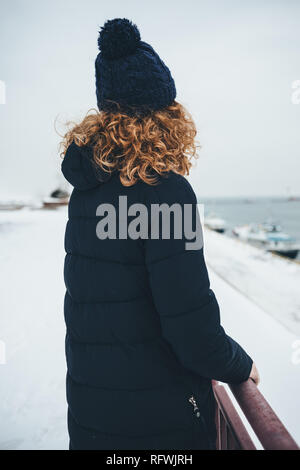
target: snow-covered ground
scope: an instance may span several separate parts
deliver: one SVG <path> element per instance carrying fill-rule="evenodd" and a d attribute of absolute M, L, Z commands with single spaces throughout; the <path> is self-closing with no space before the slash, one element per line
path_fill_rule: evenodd
<path fill-rule="evenodd" d="M 68 443 L 66 424 L 64 339 L 63 299 L 64 295 L 63 272 L 63 240 L 66 217 L 66 208 L 55 211 L 32 211 L 0 212 L 0 284 L 1 288 L 0 305 L 0 338 L 6 345 L 6 365 L 0 365 L 0 449 L 67 449 Z M 212 287 L 216 293 L 221 307 L 223 323 L 228 333 L 235 337 L 255 359 L 262 376 L 261 390 L 295 438 L 300 443 L 300 409 L 299 405 L 300 387 L 300 344 L 295 342 L 300 339 L 298 291 L 300 267 L 258 252 L 227 238 L 208 232 L 206 236 L 206 256 L 209 267 Z"/>
<path fill-rule="evenodd" d="M 66 449 L 68 444 L 66 429 L 64 337 L 63 300 L 64 293 L 63 274 L 63 260 L 64 256 L 63 239 L 66 216 L 66 211 L 31 211 L 24 210 L 13 212 L 0 212 L 0 284 L 1 288 L 0 305 L 0 339 L 6 343 L 6 365 L 0 365 L 1 386 L 0 391 L 0 449 Z"/>
<path fill-rule="evenodd" d="M 209 230 L 205 230 L 205 247 L 208 264 L 212 270 L 256 303 L 293 333 L 297 333 L 300 338 L 300 263 L 277 256 L 259 249 L 236 239 L 230 238 Z"/>

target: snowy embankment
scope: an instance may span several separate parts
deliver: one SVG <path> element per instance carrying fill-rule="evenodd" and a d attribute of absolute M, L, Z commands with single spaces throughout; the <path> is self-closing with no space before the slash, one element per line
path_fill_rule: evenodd
<path fill-rule="evenodd" d="M 64 294 L 63 273 L 63 241 L 66 218 L 66 208 L 55 211 L 32 211 L 0 212 L 0 260 L 1 264 L 0 279 L 1 290 L 0 305 L 0 339 L 6 343 L 6 365 L 0 365 L 0 423 L 0 449 L 68 449 L 68 439 L 66 425 L 65 374 L 63 300 Z M 247 251 L 238 253 L 229 239 L 210 233 L 206 233 L 206 255 L 209 267 L 212 287 L 216 293 L 221 307 L 223 323 L 228 333 L 241 342 L 257 362 L 262 376 L 261 390 L 294 436 L 300 443 L 300 413 L 298 402 L 300 387 L 300 365 L 295 365 L 292 360 L 292 345 L 300 331 L 291 329 L 292 323 L 287 325 L 291 331 L 280 323 L 266 311 L 269 297 L 278 295 L 279 287 L 275 282 L 273 292 L 270 284 L 266 290 L 264 300 L 266 308 L 259 307 L 257 297 L 254 302 L 250 299 L 260 278 L 256 278 L 255 261 L 260 264 L 260 254 L 251 255 Z M 246 285 L 251 285 L 251 291 L 247 290 L 247 296 L 241 293 L 243 287 L 240 283 L 237 290 L 232 284 L 241 278 L 247 279 Z M 281 299 L 282 305 L 289 305 L 288 292 L 283 289 L 282 294 L 286 299 Z M 282 284 L 286 282 L 286 271 L 282 268 L 279 272 Z M 276 272 L 276 262 L 271 261 L 272 269 L 265 259 L 266 268 Z M 228 276 L 231 286 L 223 280 Z M 229 255 L 233 251 L 237 256 Z M 220 270 L 220 277 L 216 272 Z M 269 301 L 275 302 L 273 297 Z"/>
<path fill-rule="evenodd" d="M 238 240 L 205 229 L 205 249 L 208 264 L 216 273 L 280 322 L 291 332 L 300 335 L 300 264 L 296 262 L 264 251 Z"/>

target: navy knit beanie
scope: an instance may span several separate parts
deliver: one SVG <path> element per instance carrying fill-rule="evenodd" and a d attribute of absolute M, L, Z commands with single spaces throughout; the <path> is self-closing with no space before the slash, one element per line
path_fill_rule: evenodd
<path fill-rule="evenodd" d="M 99 110 L 115 112 L 119 110 L 129 113 L 149 112 L 162 109 L 170 105 L 176 99 L 176 90 L 174 81 L 168 68 L 150 45 L 142 41 L 138 27 L 127 19 L 117 19 L 106 21 L 99 34 L 98 44 L 100 52 L 96 60 L 96 86 L 97 102 Z"/>

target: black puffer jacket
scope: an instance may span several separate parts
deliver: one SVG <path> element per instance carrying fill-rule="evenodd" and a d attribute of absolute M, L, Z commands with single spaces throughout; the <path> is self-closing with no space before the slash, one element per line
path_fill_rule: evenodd
<path fill-rule="evenodd" d="M 248 378 L 253 361 L 237 343 L 227 336 L 220 325 L 219 308 L 210 286 L 202 249 L 190 251 L 185 250 L 185 240 L 99 239 L 96 235 L 96 228 L 100 218 L 96 216 L 97 207 L 103 203 L 113 204 L 117 209 L 120 195 L 127 196 L 128 206 L 135 203 L 144 203 L 148 208 L 152 204 L 196 204 L 196 199 L 193 190 L 185 178 L 171 173 L 154 187 L 141 182 L 131 187 L 123 187 L 117 173 L 110 177 L 93 167 L 90 148 L 79 148 L 73 143 L 69 148 L 62 165 L 63 174 L 74 187 L 69 206 L 69 219 L 67 224 L 65 241 L 66 255 L 64 272 L 67 291 L 65 301 L 67 376 L 67 392 L 70 445 L 71 449 L 195 449 L 208 447 L 208 432 L 214 440 L 213 403 L 210 379 L 214 378 L 226 382 L 241 382 Z M 197 418 L 191 398 L 193 395 L 202 417 Z"/>

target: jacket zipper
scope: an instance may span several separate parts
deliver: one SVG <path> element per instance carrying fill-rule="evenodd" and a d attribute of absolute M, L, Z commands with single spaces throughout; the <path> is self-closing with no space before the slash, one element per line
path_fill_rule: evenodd
<path fill-rule="evenodd" d="M 199 409 L 197 405 L 197 403 L 193 395 L 189 398 L 189 402 L 193 405 L 193 410 L 194 412 L 196 417 L 199 418 L 200 418 L 201 414 Z"/>
<path fill-rule="evenodd" d="M 189 402 L 193 405 L 193 410 L 196 417 L 197 418 L 201 418 L 201 421 L 204 428 L 204 433 L 205 431 L 208 440 L 209 448 L 209 449 L 214 450 L 215 450 L 215 446 L 212 442 L 208 429 L 208 428 L 204 419 L 200 412 L 199 407 L 198 409 L 197 403 L 193 395 L 189 398 Z"/>

